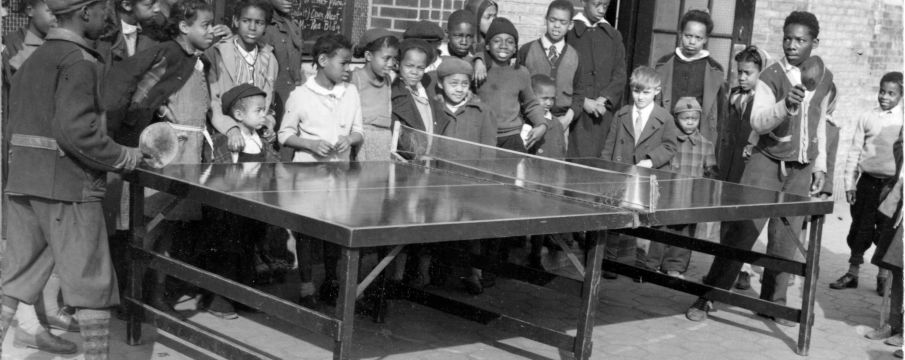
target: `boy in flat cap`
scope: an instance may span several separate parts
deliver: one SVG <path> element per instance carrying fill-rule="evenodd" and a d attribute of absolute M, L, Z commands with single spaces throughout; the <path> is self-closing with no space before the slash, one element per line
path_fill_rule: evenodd
<path fill-rule="evenodd" d="M 0 341 L 8 328 L 18 302 L 35 303 L 54 267 L 61 278 L 63 297 L 68 305 L 75 307 L 84 340 L 85 360 L 107 359 L 108 351 L 110 308 L 119 304 L 119 295 L 109 251 L 101 201 L 105 193 L 106 171 L 131 171 L 143 158 L 138 149 L 121 146 L 106 135 L 105 128 L 97 125 L 105 122 L 99 91 L 102 83 L 101 58 L 90 43 L 103 33 L 106 14 L 105 3 L 98 0 L 48 0 L 47 5 L 59 20 L 59 27 L 49 31 L 45 42 L 19 70 L 11 82 L 9 138 L 10 170 L 5 192 L 9 197 L 8 211 L 10 222 L 18 225 L 9 229 L 8 253 L 4 258 L 2 277 L 3 299 L 0 314 Z M 53 99 L 52 106 L 34 107 L 34 99 Z"/>

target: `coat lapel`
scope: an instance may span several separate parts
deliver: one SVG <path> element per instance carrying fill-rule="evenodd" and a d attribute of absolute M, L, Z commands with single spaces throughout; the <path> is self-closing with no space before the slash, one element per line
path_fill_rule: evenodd
<path fill-rule="evenodd" d="M 617 114 L 617 118 L 622 124 L 625 129 L 626 133 L 630 134 L 633 140 L 635 138 L 633 121 L 632 116 L 632 110 L 631 112 L 632 107 L 627 107 L 620 110 Z"/>
<path fill-rule="evenodd" d="M 714 104 L 717 98 L 717 93 L 720 89 L 722 85 L 722 79 L 718 76 L 713 76 L 720 73 L 718 71 L 711 62 L 712 59 L 708 59 L 707 66 L 707 71 L 705 72 L 704 83 L 705 84 L 704 89 L 703 102 L 702 107 L 704 112 L 702 118 L 708 118 L 714 116 L 711 112 L 713 109 Z"/>
<path fill-rule="evenodd" d="M 650 137 L 664 124 L 665 120 L 661 113 L 659 109 L 655 108 L 652 112 L 641 134 L 640 140 L 638 138 L 637 144 L 643 142 Z"/>

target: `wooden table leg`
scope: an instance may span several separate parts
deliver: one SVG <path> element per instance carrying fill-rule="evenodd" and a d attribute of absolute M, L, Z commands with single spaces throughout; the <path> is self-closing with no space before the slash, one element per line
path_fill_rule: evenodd
<path fill-rule="evenodd" d="M 135 258 L 134 253 L 137 247 L 143 249 L 143 240 L 146 234 L 144 214 L 144 187 L 133 182 L 129 183 L 130 198 L 130 244 L 126 253 L 129 259 L 128 292 L 131 299 L 138 302 L 143 301 L 142 286 L 144 271 L 143 260 Z M 127 343 L 133 346 L 141 344 L 141 318 L 143 311 L 140 306 L 130 302 L 126 304 L 127 313 Z"/>
<path fill-rule="evenodd" d="M 581 307 L 581 314 L 573 347 L 573 352 L 577 360 L 585 360 L 590 359 L 592 348 L 592 336 L 596 314 L 598 301 L 598 291 L 600 287 L 602 271 L 601 266 L 607 234 L 604 230 L 597 232 L 588 232 L 587 237 L 588 249 L 585 270 L 584 282 L 582 288 Z"/>
<path fill-rule="evenodd" d="M 806 265 L 805 268 L 804 285 L 802 291 L 802 303 L 799 321 L 799 335 L 796 352 L 798 355 L 805 356 L 808 354 L 809 346 L 811 338 L 811 332 L 814 320 L 813 312 L 816 295 L 816 284 L 819 271 L 819 261 L 824 220 L 824 215 L 819 215 L 810 217 L 810 226 L 808 247 L 805 261 Z"/>
<path fill-rule="evenodd" d="M 336 360 L 352 358 L 352 343 L 357 286 L 358 286 L 359 249 L 342 247 L 338 273 L 340 285 L 339 294 L 336 305 L 335 314 L 336 318 L 341 322 L 338 336 L 334 344 L 333 358 Z"/>

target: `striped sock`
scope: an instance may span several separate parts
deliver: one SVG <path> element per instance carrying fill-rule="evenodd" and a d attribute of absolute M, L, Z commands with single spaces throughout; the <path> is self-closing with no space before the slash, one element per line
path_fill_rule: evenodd
<path fill-rule="evenodd" d="M 80 331 L 84 340 L 85 360 L 104 360 L 108 359 L 109 351 L 109 331 L 110 311 L 104 310 L 81 309 L 75 314 L 80 324 Z"/>

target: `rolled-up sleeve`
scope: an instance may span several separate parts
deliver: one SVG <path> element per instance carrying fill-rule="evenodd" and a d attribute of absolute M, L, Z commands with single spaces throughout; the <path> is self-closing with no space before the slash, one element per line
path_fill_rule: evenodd
<path fill-rule="evenodd" d="M 758 81 L 752 106 L 751 117 L 750 121 L 753 130 L 760 135 L 768 133 L 798 112 L 792 112 L 787 109 L 784 100 L 775 101 L 776 96 L 774 92 L 767 84 L 762 81 Z"/>
<path fill-rule="evenodd" d="M 844 186 L 846 191 L 856 189 L 857 181 L 859 175 L 858 170 L 858 166 L 864 144 L 864 129 L 865 117 L 861 115 L 854 124 L 854 128 L 850 145 L 849 145 L 846 157 L 844 171 Z"/>

